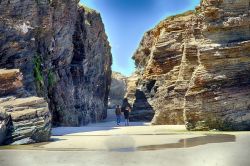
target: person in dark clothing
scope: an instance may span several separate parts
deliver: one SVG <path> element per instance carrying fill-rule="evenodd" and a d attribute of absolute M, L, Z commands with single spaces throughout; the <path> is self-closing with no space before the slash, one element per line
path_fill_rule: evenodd
<path fill-rule="evenodd" d="M 117 122 L 117 125 L 120 125 L 121 119 L 121 110 L 120 105 L 117 105 L 115 111 L 116 116 L 117 120 L 116 118 Z"/>
<path fill-rule="evenodd" d="M 124 114 L 125 122 L 125 126 L 129 126 L 129 115 L 131 111 L 131 105 L 129 103 L 127 98 L 126 97 L 123 101 L 122 107 L 122 111 Z"/>

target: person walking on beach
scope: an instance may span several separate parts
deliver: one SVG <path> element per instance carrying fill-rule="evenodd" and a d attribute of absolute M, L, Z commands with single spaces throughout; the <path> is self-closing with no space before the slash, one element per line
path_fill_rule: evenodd
<path fill-rule="evenodd" d="M 122 107 L 122 111 L 124 114 L 125 122 L 125 126 L 129 126 L 129 115 L 131 111 L 131 105 L 129 103 L 127 98 L 126 97 L 123 101 Z"/>
<path fill-rule="evenodd" d="M 121 110 L 120 105 L 117 105 L 115 111 L 117 123 L 118 127 L 119 126 L 121 121 Z"/>

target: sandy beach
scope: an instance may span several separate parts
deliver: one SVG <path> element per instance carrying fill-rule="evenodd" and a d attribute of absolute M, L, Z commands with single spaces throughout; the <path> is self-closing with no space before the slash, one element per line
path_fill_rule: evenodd
<path fill-rule="evenodd" d="M 104 122 L 83 127 L 54 128 L 52 134 L 51 142 L 20 146 L 10 146 L 0 147 L 0 156 L 1 166 L 12 166 L 16 165 L 21 166 L 86 166 L 100 165 L 102 166 L 131 165 L 142 166 L 146 165 L 187 166 L 239 166 L 248 166 L 250 163 L 250 132 L 219 132 L 215 131 L 207 132 L 189 132 L 185 130 L 185 126 L 151 126 L 147 123 L 137 122 L 139 123 L 131 123 L 129 127 L 121 126 L 116 126 L 112 116 Z"/>

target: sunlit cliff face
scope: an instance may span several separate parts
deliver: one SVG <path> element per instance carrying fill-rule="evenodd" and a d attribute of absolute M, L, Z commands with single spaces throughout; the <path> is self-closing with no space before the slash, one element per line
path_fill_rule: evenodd
<path fill-rule="evenodd" d="M 249 129 L 250 119 L 249 101 L 250 97 L 249 88 L 250 83 L 249 76 L 249 72 L 250 60 L 248 54 L 250 46 L 249 43 L 250 36 L 249 29 L 249 0 L 224 1 L 204 0 L 195 10 L 168 18 L 146 33 L 137 50 L 133 57 L 141 74 L 138 85 L 146 97 L 145 102 L 149 103 L 155 112 L 152 124 L 186 124 L 188 129 L 207 130 L 211 129 L 232 130 L 245 130 Z"/>

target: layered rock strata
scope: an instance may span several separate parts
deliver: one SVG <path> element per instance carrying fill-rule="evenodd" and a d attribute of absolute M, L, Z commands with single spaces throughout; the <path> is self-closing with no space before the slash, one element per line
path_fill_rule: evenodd
<path fill-rule="evenodd" d="M 1 80 L 0 91 L 1 96 L 0 99 L 0 144 L 22 144 L 33 143 L 37 142 L 48 141 L 50 137 L 51 127 L 51 114 L 48 107 L 48 103 L 42 98 L 36 97 L 30 95 L 23 89 L 22 82 L 22 74 L 17 70 L 0 70 L 0 82 Z"/>
<path fill-rule="evenodd" d="M 15 69 L 20 69 L 23 75 L 23 89 L 33 96 L 37 96 L 45 98 L 48 103 L 53 116 L 53 124 L 57 126 L 78 126 L 96 122 L 104 119 L 107 115 L 108 94 L 111 81 L 111 65 L 112 61 L 110 48 L 101 18 L 99 13 L 86 7 L 78 5 L 78 1 L 74 0 L 63 1 L 57 0 L 44 0 L 34 1 L 30 0 L 16 1 L 2 0 L 0 3 L 0 68 Z"/>
<path fill-rule="evenodd" d="M 120 73 L 118 72 L 114 72 L 113 70 L 112 75 L 112 79 L 110 91 L 109 96 L 109 108 L 115 108 L 117 104 L 121 106 L 127 89 L 126 80 L 127 78 Z"/>
<path fill-rule="evenodd" d="M 154 28 L 145 34 L 138 49 L 133 57 L 136 63 L 138 71 L 142 71 L 139 81 L 138 86 L 145 95 L 155 113 L 152 124 L 186 124 L 187 128 L 191 130 L 207 130 L 211 129 L 230 130 L 250 130 L 250 124 L 250 37 L 250 0 L 202 0 L 200 5 L 194 11 L 190 11 L 183 14 L 167 18 Z"/>

